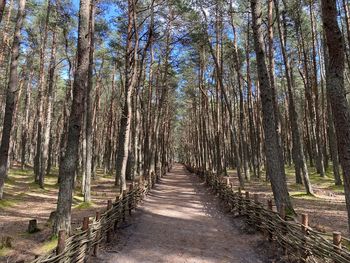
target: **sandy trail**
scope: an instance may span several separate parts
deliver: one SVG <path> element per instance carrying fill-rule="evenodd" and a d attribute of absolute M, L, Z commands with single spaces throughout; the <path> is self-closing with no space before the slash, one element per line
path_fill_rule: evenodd
<path fill-rule="evenodd" d="M 136 213 L 118 234 L 117 241 L 106 250 L 99 258 L 99 262 L 128 263 L 153 262 L 184 262 L 199 263 L 224 262 L 251 263 L 268 262 L 255 251 L 262 238 L 257 235 L 245 235 L 239 228 L 239 222 L 218 209 L 217 201 L 202 184 L 196 176 L 188 173 L 182 165 L 175 165 L 171 173 L 167 174 L 150 194 Z"/>

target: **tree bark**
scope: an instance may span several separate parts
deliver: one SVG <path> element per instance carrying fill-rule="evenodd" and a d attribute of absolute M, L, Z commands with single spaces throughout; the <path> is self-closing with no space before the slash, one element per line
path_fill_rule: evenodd
<path fill-rule="evenodd" d="M 94 45 L 95 23 L 95 0 L 90 0 L 91 2 L 89 23 L 90 39 L 89 62 L 88 76 L 88 80 L 85 99 L 86 101 L 86 119 L 85 117 L 86 125 L 85 135 L 86 137 L 86 158 L 85 162 L 86 168 L 85 167 L 86 173 L 85 183 L 84 190 L 84 202 L 91 202 L 91 188 L 92 166 L 93 144 L 92 113 L 92 99 L 93 77 L 94 53 Z"/>
<path fill-rule="evenodd" d="M 16 95 L 18 91 L 18 64 L 20 44 L 21 30 L 25 14 L 25 8 L 26 0 L 19 0 L 19 6 L 17 15 L 13 41 L 11 51 L 11 58 L 9 80 L 6 92 L 6 101 L 2 135 L 0 149 L 0 200 L 3 199 L 3 195 L 5 179 L 7 176 L 8 159 L 11 131 L 13 124 L 13 116 L 15 108 Z"/>
<path fill-rule="evenodd" d="M 282 52 L 285 70 L 285 74 L 287 82 L 288 97 L 289 99 L 288 107 L 290 123 L 290 127 L 292 135 L 293 159 L 295 167 L 296 179 L 296 183 L 302 183 L 302 181 L 298 181 L 301 179 L 301 175 L 302 173 L 305 189 L 307 194 L 313 194 L 312 187 L 309 178 L 308 171 L 304 154 L 303 149 L 303 143 L 301 139 L 298 122 L 298 115 L 295 104 L 294 99 L 294 95 L 292 89 L 292 73 L 289 60 L 286 49 L 287 30 L 282 31 L 280 17 L 278 0 L 275 0 L 275 4 L 276 12 L 280 41 Z M 285 19 L 283 19 L 283 22 L 285 26 Z"/>
<path fill-rule="evenodd" d="M 347 101 L 344 84 L 344 70 L 345 66 L 344 59 L 344 42 L 342 33 L 338 25 L 337 18 L 336 0 L 322 0 L 321 3 L 323 24 L 326 36 L 326 41 L 329 59 L 327 65 L 327 81 L 326 86 L 327 90 L 327 94 L 331 104 L 337 138 L 339 155 L 340 162 L 343 170 L 345 197 L 348 214 L 348 225 L 350 229 L 350 108 Z"/>
<path fill-rule="evenodd" d="M 129 154 L 130 132 L 131 126 L 132 108 L 131 97 L 134 91 L 138 76 L 137 75 L 138 41 L 137 30 L 136 9 L 135 11 L 136 5 L 134 0 L 128 0 L 128 18 L 127 41 L 127 46 L 125 58 L 125 93 L 123 110 L 121 119 L 120 123 L 120 127 L 118 139 L 118 147 L 116 159 L 116 180 L 115 184 L 117 185 L 120 179 L 120 191 L 126 190 L 126 171 L 128 160 Z M 135 34 L 135 42 L 134 47 L 132 39 Z"/>
<path fill-rule="evenodd" d="M 3 16 L 6 4 L 6 0 L 0 0 L 0 23 L 1 23 Z"/>
<path fill-rule="evenodd" d="M 57 234 L 59 230 L 66 230 L 66 232 L 70 232 L 71 228 L 71 214 L 72 196 L 74 181 L 78 158 L 79 142 L 82 124 L 82 119 L 84 108 L 84 98 L 86 91 L 85 91 L 87 84 L 89 64 L 89 28 L 90 6 L 90 0 L 80 0 L 79 17 L 78 38 L 77 57 L 77 62 L 73 85 L 73 98 L 69 120 L 68 129 L 67 142 L 64 156 L 60 162 L 59 173 L 60 180 L 57 207 L 57 218 L 56 218 L 53 231 Z"/>
<path fill-rule="evenodd" d="M 284 203 L 287 212 L 294 213 L 294 211 L 290 199 L 287 187 L 282 151 L 280 147 L 275 118 L 274 105 L 273 90 L 270 84 L 270 80 L 265 61 L 265 52 L 263 39 L 261 14 L 261 4 L 260 0 L 251 0 L 251 6 L 253 21 L 253 27 L 254 43 L 257 62 L 258 75 L 260 86 L 260 95 L 262 104 L 263 122 L 265 137 L 266 170 L 270 179 L 275 201 L 278 210 L 280 212 Z"/>

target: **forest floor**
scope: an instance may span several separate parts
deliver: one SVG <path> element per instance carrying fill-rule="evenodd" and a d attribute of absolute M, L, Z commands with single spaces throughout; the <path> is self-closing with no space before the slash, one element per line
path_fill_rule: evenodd
<path fill-rule="evenodd" d="M 230 262 L 230 258 L 224 258 L 236 249 L 229 242 L 244 243 L 237 248 L 248 253 L 247 261 L 254 246 L 259 243 L 254 236 L 245 237 L 243 233 L 237 232 L 241 224 L 239 220 L 228 221 L 229 215 L 225 215 L 217 209 L 216 201 L 201 185 L 194 175 L 189 175 L 180 167 L 176 167 L 175 173 L 167 175 L 151 194 L 142 208 L 138 210 L 137 215 L 131 225 L 125 229 L 119 237 L 121 241 L 117 247 L 111 248 L 109 255 L 116 251 L 115 257 L 125 255 L 125 250 L 128 254 L 138 257 L 141 250 L 147 248 L 153 256 L 161 261 L 161 251 L 165 252 L 169 249 L 169 257 L 182 255 L 187 258 L 189 262 L 214 262 L 222 254 L 224 260 L 218 262 Z M 33 183 L 33 169 L 29 167 L 23 171 L 16 167 L 10 170 L 9 178 L 6 182 L 4 200 L 0 201 L 0 262 L 15 262 L 22 259 L 28 260 L 39 254 L 43 254 L 54 248 L 58 242 L 55 238 L 51 238 L 51 226 L 48 220 L 50 213 L 56 209 L 58 188 L 57 181 L 57 169 L 46 178 L 45 189 L 39 188 L 37 184 Z M 316 196 L 306 196 L 303 187 L 294 183 L 294 172 L 292 167 L 287 167 L 288 186 L 297 214 L 308 213 L 310 218 L 310 225 L 318 230 L 327 232 L 340 231 L 347 236 L 347 218 L 344 194 L 342 187 L 335 187 L 331 173 L 322 179 L 314 170 L 310 168 L 310 176 Z M 73 229 L 79 226 L 84 216 L 93 216 L 97 210 L 105 209 L 107 199 L 113 199 L 118 195 L 113 176 L 103 176 L 100 170 L 97 178 L 92 185 L 92 202 L 88 204 L 84 203 L 78 187 L 75 193 L 72 214 Z M 246 190 L 252 193 L 258 193 L 260 200 L 272 198 L 270 183 L 260 179 L 254 179 L 246 183 Z M 40 231 L 33 234 L 26 233 L 29 219 L 37 219 Z M 229 173 L 236 190 L 238 186 L 238 179 L 232 169 Z M 11 247 L 2 247 L 3 239 L 10 238 Z M 193 252 L 185 249 L 189 244 L 193 245 Z M 150 241 L 145 241 L 141 237 L 151 235 Z M 225 239 L 224 244 L 216 237 L 220 235 Z M 233 240 L 235 235 L 247 241 Z M 192 257 L 199 258 L 203 261 L 193 261 Z M 157 231 L 153 235 L 148 231 Z M 218 252 L 216 246 L 222 246 Z M 251 262 L 259 262 L 256 258 Z M 166 236 L 164 241 L 160 236 Z M 202 255 L 201 248 L 205 248 Z M 129 248 L 124 248 L 127 243 Z"/>
<path fill-rule="evenodd" d="M 332 172 L 328 172 L 324 178 L 320 176 L 313 167 L 309 168 L 309 174 L 315 196 L 306 195 L 304 186 L 295 183 L 295 173 L 293 167 L 286 167 L 286 172 L 288 189 L 295 209 L 300 218 L 303 212 L 309 215 L 309 225 L 321 232 L 327 232 L 340 231 L 345 236 L 350 236 L 347 227 L 347 216 L 344 191 L 343 186 L 335 186 Z M 248 182 L 245 183 L 245 190 L 251 193 L 257 193 L 262 202 L 266 203 L 268 199 L 273 199 L 272 191 L 270 182 L 266 181 L 265 176 L 264 173 L 261 173 L 264 177 L 260 179 L 253 178 Z M 228 173 L 232 178 L 230 180 L 233 184 L 236 191 L 239 185 L 237 175 L 235 170 L 229 170 Z M 330 166 L 328 171 L 333 170 Z"/>
<path fill-rule="evenodd" d="M 46 253 L 55 247 L 57 243 L 57 239 L 51 237 L 51 226 L 48 220 L 51 212 L 56 209 L 58 188 L 57 181 L 57 170 L 54 170 L 52 174 L 46 178 L 44 189 L 39 188 L 39 186 L 33 182 L 33 169 L 29 167 L 24 170 L 16 167 L 10 170 L 9 177 L 5 184 L 5 192 L 4 199 L 0 201 L 0 262 L 15 262 L 19 260 L 34 258 L 34 256 Z M 83 198 L 78 188 L 76 189 L 73 200 L 72 219 L 72 227 L 74 229 L 81 225 L 83 216 L 94 216 L 95 211 L 105 208 L 108 199 L 114 200 L 117 195 L 117 187 L 114 186 L 114 180 L 112 176 L 103 176 L 100 174 L 97 179 L 92 182 L 92 203 L 84 203 Z M 28 223 L 30 219 L 37 219 L 39 231 L 30 235 L 27 231 Z M 11 247 L 3 246 L 6 239 L 10 239 Z M 78 186 L 80 182 L 76 182 Z"/>
<path fill-rule="evenodd" d="M 186 171 L 182 165 L 175 165 L 172 171 L 162 178 L 160 183 L 150 193 L 142 205 L 136 211 L 135 215 L 129 219 L 115 237 L 115 241 L 104 250 L 99 257 L 99 262 L 122 263 L 158 263 L 162 262 L 181 263 L 185 262 L 192 263 L 208 263 L 225 262 L 248 263 L 271 262 L 270 255 L 261 249 L 263 241 L 261 234 L 254 235 L 248 234 L 244 230 L 244 224 L 242 219 L 234 217 L 220 208 L 218 200 L 197 176 Z"/>

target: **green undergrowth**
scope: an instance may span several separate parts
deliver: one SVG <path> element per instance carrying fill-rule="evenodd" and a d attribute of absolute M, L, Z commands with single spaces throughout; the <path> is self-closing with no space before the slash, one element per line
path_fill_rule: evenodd
<path fill-rule="evenodd" d="M 296 191 L 294 192 L 290 192 L 290 196 L 293 198 L 297 199 L 312 200 L 318 200 L 321 198 L 317 198 L 319 197 L 313 195 L 307 194 L 304 192 L 300 191 Z"/>
<path fill-rule="evenodd" d="M 11 207 L 15 206 L 18 202 L 17 200 L 9 200 L 3 199 L 5 200 L 0 200 L 0 209 L 8 208 Z"/>
<path fill-rule="evenodd" d="M 0 257 L 6 257 L 11 251 L 11 249 L 6 247 L 2 247 L 1 249 L 0 247 Z"/>
<path fill-rule="evenodd" d="M 49 239 L 51 240 L 46 241 L 39 247 L 35 249 L 35 254 L 45 254 L 51 251 L 57 247 L 57 244 L 58 240 L 57 236 L 54 236 Z"/>
<path fill-rule="evenodd" d="M 81 210 L 90 208 L 95 206 L 96 205 L 92 202 L 82 202 L 74 206 L 75 209 Z"/>
<path fill-rule="evenodd" d="M 331 162 L 328 168 L 324 177 L 321 177 L 317 172 L 315 167 L 308 167 L 309 176 L 312 186 L 317 189 L 327 191 L 331 191 L 340 194 L 344 194 L 344 186 L 335 186 L 335 181 L 333 175 L 333 168 Z M 317 200 L 322 199 L 319 197 L 305 194 L 305 187 L 301 184 L 295 184 L 295 170 L 293 165 L 288 165 L 284 167 L 287 179 L 288 189 L 292 197 L 298 199 Z M 269 186 L 270 182 L 266 178 L 266 171 L 263 169 L 261 169 L 261 178 L 256 178 L 252 177 L 250 181 L 246 183 L 246 187 L 250 187 L 255 186 L 259 187 L 259 185 L 264 186 Z M 233 169 L 228 169 L 228 173 L 231 175 L 237 172 Z M 251 173 L 252 176 L 252 170 Z"/>

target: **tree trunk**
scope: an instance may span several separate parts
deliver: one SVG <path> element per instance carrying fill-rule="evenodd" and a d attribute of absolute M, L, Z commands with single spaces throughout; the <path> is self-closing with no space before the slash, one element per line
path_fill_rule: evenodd
<path fill-rule="evenodd" d="M 263 122 L 265 137 L 265 151 L 266 157 L 267 173 L 271 181 L 271 184 L 278 211 L 281 211 L 282 206 L 284 203 L 286 210 L 290 213 L 294 213 L 287 188 L 282 151 L 279 144 L 279 140 L 276 125 L 274 107 L 273 90 L 270 84 L 269 76 L 265 61 L 265 54 L 262 29 L 262 21 L 261 4 L 260 0 L 251 0 L 251 6 L 253 21 L 253 31 L 258 73 L 260 88 L 260 95 L 262 104 Z"/>
<path fill-rule="evenodd" d="M 6 0 L 0 0 L 0 23 L 1 23 L 5 8 L 6 4 Z"/>
<path fill-rule="evenodd" d="M 85 132 L 86 140 L 86 158 L 85 162 L 86 168 L 85 167 L 86 174 L 84 190 L 84 202 L 91 202 L 91 185 L 92 169 L 93 141 L 92 134 L 93 136 L 92 121 L 92 104 L 91 106 L 92 99 L 93 77 L 94 52 L 94 44 L 95 22 L 95 0 L 91 0 L 90 15 L 89 21 L 90 39 L 89 61 L 88 80 L 85 99 L 86 101 L 86 115 L 85 122 L 86 128 Z"/>
<path fill-rule="evenodd" d="M 18 92 L 18 73 L 17 69 L 19 56 L 21 30 L 23 23 L 25 12 L 25 6 L 26 0 L 20 0 L 19 5 L 16 22 L 13 41 L 11 51 L 11 58 L 9 80 L 6 93 L 6 101 L 4 118 L 2 135 L 0 149 L 0 201 L 3 197 L 4 185 L 7 174 L 9 147 L 10 143 L 11 131 L 13 124 L 13 117 L 15 105 L 17 90 Z"/>
<path fill-rule="evenodd" d="M 50 142 L 53 138 L 50 138 L 51 133 L 52 115 L 53 100 L 55 71 L 56 65 L 56 29 L 54 29 L 52 36 L 52 43 L 50 61 L 49 68 L 48 81 L 48 85 L 45 104 L 45 108 L 44 112 L 46 121 L 45 125 L 43 128 L 43 134 L 42 157 L 40 169 L 41 169 L 40 173 L 41 175 L 39 183 L 42 188 L 44 187 L 44 179 L 47 174 L 47 169 L 49 158 L 49 152 Z"/>
<path fill-rule="evenodd" d="M 127 46 L 125 60 L 125 95 L 124 102 L 123 111 L 120 123 L 120 129 L 118 139 L 118 149 L 116 159 L 116 186 L 120 179 L 120 190 L 126 190 L 126 171 L 128 160 L 129 154 L 130 132 L 131 126 L 132 108 L 131 97 L 134 91 L 138 76 L 137 75 L 138 42 L 136 18 L 136 8 L 134 0 L 128 0 L 128 23 Z M 132 39 L 135 34 L 135 42 L 134 47 Z"/>
<path fill-rule="evenodd" d="M 303 143 L 301 139 L 298 122 L 299 120 L 294 100 L 294 95 L 292 89 L 292 73 L 289 60 L 286 49 L 287 30 L 282 31 L 279 9 L 279 5 L 277 0 L 275 0 L 276 14 L 280 40 L 285 70 L 285 75 L 287 80 L 287 84 L 288 96 L 289 100 L 288 107 L 290 123 L 290 127 L 292 135 L 293 159 L 295 167 L 296 179 L 296 183 L 302 183 L 301 178 L 302 173 L 305 189 L 307 194 L 313 194 L 312 187 L 309 178 L 306 162 L 303 150 Z M 283 21 L 284 26 L 286 28 L 284 16 Z"/>
<path fill-rule="evenodd" d="M 82 124 L 82 119 L 84 108 L 84 99 L 88 76 L 89 62 L 89 28 L 90 6 L 90 0 L 80 0 L 78 36 L 77 62 L 73 85 L 73 98 L 69 120 L 68 129 L 67 142 L 64 156 L 60 162 L 59 173 L 60 180 L 57 207 L 57 217 L 54 226 L 54 233 L 58 233 L 59 230 L 65 230 L 70 233 L 71 227 L 71 215 L 72 195 L 74 183 L 75 173 L 77 167 L 79 142 Z"/>
<path fill-rule="evenodd" d="M 348 225 L 350 229 L 350 109 L 346 97 L 344 82 L 344 42 L 342 33 L 338 25 L 337 18 L 336 0 L 321 0 L 323 25 L 325 30 L 329 59 L 327 65 L 327 84 L 326 82 L 327 94 L 331 104 L 337 138 L 339 155 L 340 162 L 343 170 L 345 196 L 348 214 Z"/>

